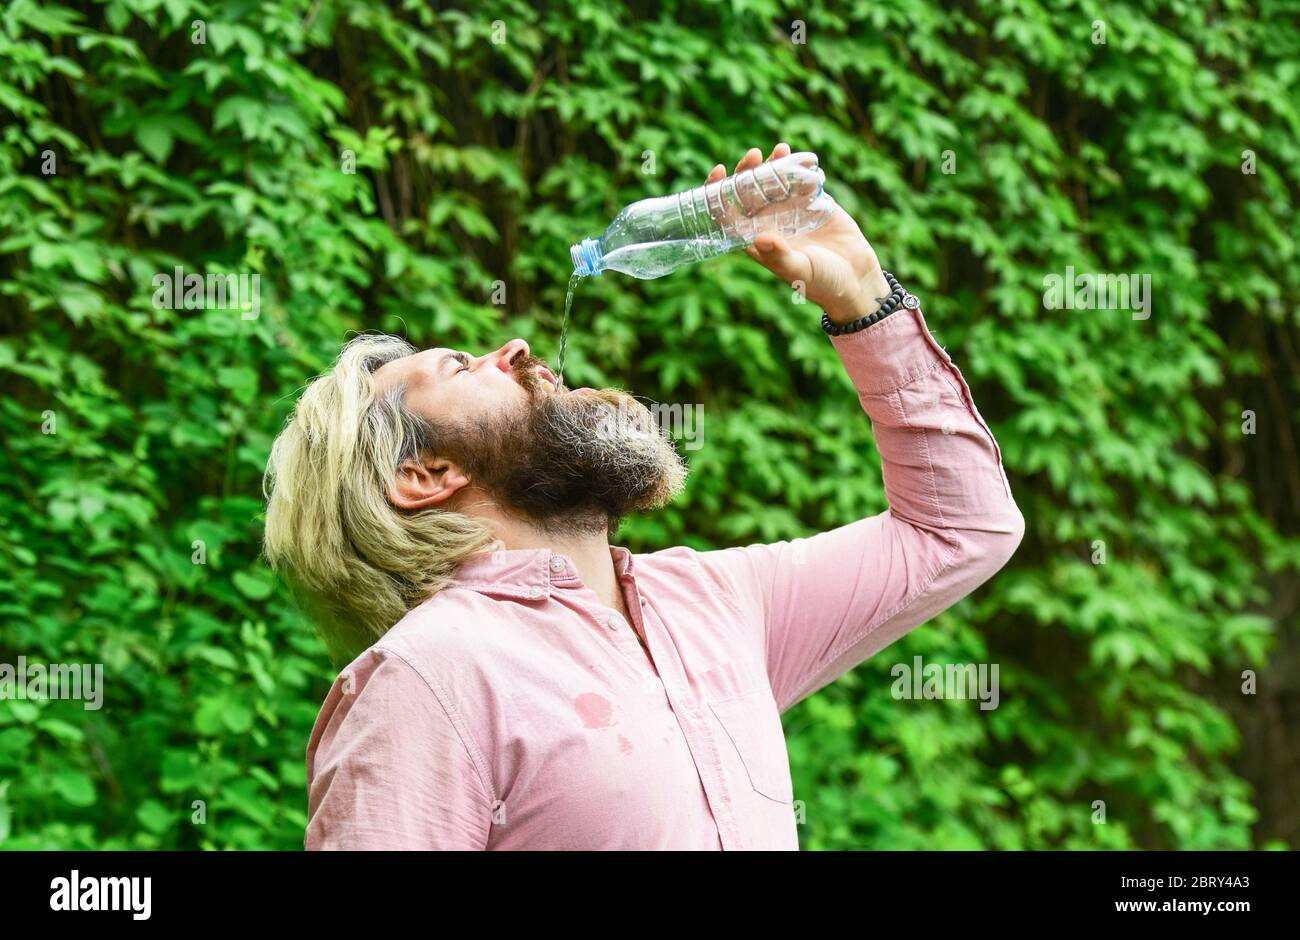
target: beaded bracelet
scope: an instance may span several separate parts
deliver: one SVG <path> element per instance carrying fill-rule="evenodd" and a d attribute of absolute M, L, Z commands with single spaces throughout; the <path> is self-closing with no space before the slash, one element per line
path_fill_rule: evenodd
<path fill-rule="evenodd" d="M 821 324 L 824 331 L 831 336 L 843 335 L 858 332 L 880 321 L 900 308 L 915 309 L 919 307 L 919 300 L 903 288 L 889 271 L 881 271 L 891 291 L 887 297 L 876 299 L 882 305 L 871 314 L 842 325 L 834 324 L 827 314 L 823 314 Z"/>

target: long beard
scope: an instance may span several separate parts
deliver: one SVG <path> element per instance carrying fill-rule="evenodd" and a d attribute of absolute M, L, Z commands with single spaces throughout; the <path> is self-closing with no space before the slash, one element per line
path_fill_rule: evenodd
<path fill-rule="evenodd" d="M 473 480 L 500 500 L 504 506 L 542 527 L 567 531 L 614 531 L 624 515 L 661 508 L 682 489 L 688 470 L 669 438 L 661 432 L 649 410 L 630 395 L 612 388 L 555 394 L 547 390 L 534 369 L 542 360 L 529 356 L 515 361 L 514 374 L 529 396 L 524 415 L 514 409 L 474 423 L 464 423 L 442 428 L 440 449 L 459 462 Z"/>

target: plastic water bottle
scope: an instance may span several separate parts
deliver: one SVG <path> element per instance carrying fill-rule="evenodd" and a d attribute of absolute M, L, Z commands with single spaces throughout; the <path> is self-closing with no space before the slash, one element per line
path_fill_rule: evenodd
<path fill-rule="evenodd" d="M 836 204 L 824 190 L 824 176 L 815 153 L 802 152 L 764 163 L 724 179 L 669 196 L 644 199 L 626 206 L 598 239 L 588 238 L 570 248 L 575 276 L 582 277 L 613 270 L 646 280 L 663 276 L 687 264 L 724 254 L 753 243 L 759 233 L 774 232 L 787 236 L 812 232 L 830 219 Z"/>

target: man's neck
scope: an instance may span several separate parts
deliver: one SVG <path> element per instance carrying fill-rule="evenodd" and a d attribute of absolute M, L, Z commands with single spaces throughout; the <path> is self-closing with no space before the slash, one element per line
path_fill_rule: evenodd
<path fill-rule="evenodd" d="M 593 591 L 603 603 L 619 612 L 626 619 L 630 619 L 611 553 L 607 529 L 594 527 L 586 530 L 560 526 L 550 527 L 537 525 L 500 511 L 497 506 L 481 503 L 463 510 L 486 522 L 497 537 L 497 549 L 546 549 L 569 558 L 583 584 Z"/>

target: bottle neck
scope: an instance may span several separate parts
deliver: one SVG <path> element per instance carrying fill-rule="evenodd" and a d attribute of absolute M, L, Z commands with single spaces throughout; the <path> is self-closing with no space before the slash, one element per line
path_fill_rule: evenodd
<path fill-rule="evenodd" d="M 580 276 L 590 276 L 599 274 L 602 270 L 603 254 L 597 239 L 586 238 L 581 243 L 571 246 L 571 256 L 574 268 L 574 273 Z"/>

